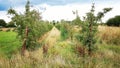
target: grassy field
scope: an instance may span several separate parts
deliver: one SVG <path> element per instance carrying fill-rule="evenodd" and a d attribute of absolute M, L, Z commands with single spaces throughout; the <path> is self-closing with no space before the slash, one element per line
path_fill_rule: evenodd
<path fill-rule="evenodd" d="M 20 48 L 21 44 L 19 41 L 19 39 L 17 37 L 17 33 L 11 31 L 9 32 L 1 31 L 0 34 L 0 54 L 4 54 L 8 56 L 9 56 L 13 53 L 14 53 Z"/>
<path fill-rule="evenodd" d="M 44 45 L 50 46 L 48 48 L 48 52 L 45 54 L 43 54 L 43 52 L 42 47 L 37 49 L 38 50 L 32 51 L 28 51 L 26 52 L 27 56 L 21 56 L 19 52 L 18 53 L 14 53 L 18 51 L 19 51 L 20 46 L 21 46 L 18 38 L 16 38 L 17 33 L 13 32 L 0 32 L 0 54 L 11 55 L 11 53 L 13 53 L 11 57 L 12 58 L 5 58 L 5 57 L 0 55 L 0 68 L 119 68 L 120 66 L 120 28 L 114 27 L 99 26 L 98 38 L 98 42 L 96 43 L 97 47 L 97 48 L 94 52 L 93 56 L 91 57 L 87 56 L 87 54 L 84 58 L 80 53 L 79 54 L 75 47 L 76 45 L 75 41 L 72 41 L 68 39 L 66 40 L 61 40 L 60 37 L 60 31 L 54 27 L 44 38 Z"/>

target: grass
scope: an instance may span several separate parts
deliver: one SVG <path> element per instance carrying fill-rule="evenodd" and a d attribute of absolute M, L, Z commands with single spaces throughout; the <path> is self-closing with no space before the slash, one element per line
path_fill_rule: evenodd
<path fill-rule="evenodd" d="M 10 31 L 8 32 L 1 31 L 0 34 L 0 53 L 3 54 L 8 55 L 6 56 L 11 56 L 12 53 L 16 53 L 14 52 L 16 51 L 20 48 L 21 44 L 18 38 L 17 37 L 17 33 L 15 32 Z"/>
<path fill-rule="evenodd" d="M 14 68 L 34 68 L 32 67 L 37 68 L 119 68 L 120 66 L 120 61 L 119 61 L 120 59 L 119 52 L 115 52 L 113 49 L 109 49 L 112 48 L 112 45 L 100 44 L 99 48 L 98 49 L 95 53 L 95 55 L 91 57 L 87 57 L 87 56 L 83 58 L 84 57 L 79 56 L 75 53 L 74 52 L 72 48 L 74 48 L 72 44 L 66 41 L 63 42 L 59 41 L 58 44 L 49 50 L 48 54 L 44 55 L 40 55 L 45 57 L 42 58 L 38 57 L 40 60 L 37 59 L 32 57 L 26 57 L 22 56 L 19 54 L 17 54 L 13 55 L 11 59 L 4 59 L 2 56 L 2 60 L 0 59 L 1 62 L 5 64 L 0 65 L 3 68 L 11 68 L 9 67 Z M 115 46 L 117 47 L 114 47 L 115 50 L 118 46 Z M 55 53 L 56 52 L 58 53 Z"/>
<path fill-rule="evenodd" d="M 75 40 L 74 42 L 70 40 L 61 40 L 56 38 L 61 35 L 57 34 L 59 35 L 56 35 L 56 29 L 51 32 L 50 33 L 48 37 L 45 42 L 47 43 L 47 45 L 51 46 L 48 51 L 47 54 L 42 54 L 42 48 L 39 49 L 33 52 L 29 52 L 29 56 L 21 56 L 20 53 L 13 54 L 11 57 L 12 58 L 5 58 L 5 57 L 0 55 L 0 68 L 33 68 L 119 68 L 120 66 L 120 48 L 119 43 L 117 44 L 108 42 L 106 41 L 110 40 L 110 39 L 114 41 L 112 38 L 113 37 L 113 39 L 115 34 L 115 39 L 119 38 L 119 28 L 113 27 L 104 27 L 104 25 L 102 29 L 102 27 L 99 27 L 99 34 L 98 34 L 102 41 L 102 43 L 98 41 L 96 45 L 98 46 L 97 50 L 94 52 L 93 56 L 90 57 L 88 56 L 83 57 L 78 54 L 75 49 Z M 17 34 L 14 32 L 0 32 L 0 44 L 3 44 L 1 45 L 0 46 L 0 52 L 6 53 L 5 54 L 5 55 L 11 52 L 17 51 L 18 48 L 19 50 L 20 45 L 19 45 L 20 43 L 16 37 Z M 112 29 L 114 31 L 109 31 Z M 106 36 L 103 35 L 106 34 Z M 119 42 L 119 40 L 116 41 Z M 14 41 L 16 42 L 11 42 Z M 112 37 L 110 37 L 111 35 Z M 3 38 L 5 39 L 2 39 Z"/>
<path fill-rule="evenodd" d="M 99 29 L 99 33 L 98 33 L 100 38 L 101 38 L 102 41 L 107 43 L 108 44 L 114 44 L 112 45 L 116 44 L 114 45 L 120 45 L 120 27 L 111 27 L 103 26 L 99 26 L 98 29 Z"/>

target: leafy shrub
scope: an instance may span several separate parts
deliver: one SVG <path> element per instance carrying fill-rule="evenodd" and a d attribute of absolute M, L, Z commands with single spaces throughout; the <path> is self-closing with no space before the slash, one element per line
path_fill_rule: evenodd
<path fill-rule="evenodd" d="M 74 30 L 72 29 L 74 29 L 71 24 L 71 23 L 66 22 L 62 22 L 57 24 L 56 23 L 56 28 L 58 28 L 61 32 L 61 39 L 64 40 L 71 38 L 72 41 Z"/>
<path fill-rule="evenodd" d="M 69 36 L 68 37 L 68 32 L 66 28 L 65 27 L 61 27 L 60 31 L 61 29 L 61 38 L 64 40 L 68 38 Z"/>
<path fill-rule="evenodd" d="M 61 24 L 59 23 L 55 25 L 56 28 L 60 30 L 61 26 Z"/>

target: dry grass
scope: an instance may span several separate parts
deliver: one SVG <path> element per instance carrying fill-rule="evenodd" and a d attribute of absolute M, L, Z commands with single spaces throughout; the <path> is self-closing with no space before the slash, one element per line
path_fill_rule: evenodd
<path fill-rule="evenodd" d="M 87 57 L 83 58 L 83 57 L 77 55 L 72 49 L 73 45 L 69 45 L 72 43 L 70 42 L 62 41 L 56 41 L 58 40 L 60 35 L 59 31 L 55 28 L 53 28 L 46 37 L 46 41 L 45 42 L 49 45 L 53 47 L 51 47 L 51 51 L 49 51 L 47 55 L 43 54 L 43 52 L 42 48 L 40 48 L 37 50 L 31 52 L 27 52 L 26 50 L 26 56 L 21 56 L 20 53 L 18 53 L 14 55 L 10 58 L 9 59 L 4 56 L 0 55 L 0 68 L 119 68 L 120 66 L 120 54 L 119 50 L 120 48 L 117 48 L 120 46 L 115 46 L 113 47 L 112 45 L 106 46 L 109 44 L 99 44 L 98 50 L 96 51 L 94 56 L 92 57 Z M 110 43 L 109 39 L 110 40 L 117 39 L 120 39 L 120 28 L 118 27 L 113 27 L 99 26 L 99 35 L 103 41 Z M 58 53 L 54 55 L 54 51 Z M 116 41 L 119 42 L 119 40 Z"/>
<path fill-rule="evenodd" d="M 28 57 L 22 56 L 18 53 L 18 54 L 12 56 L 12 58 L 8 59 L 4 58 L 4 56 L 1 56 L 0 59 L 0 68 L 119 68 L 120 64 L 120 58 L 119 54 L 117 54 L 110 50 L 105 48 L 103 48 L 105 49 L 101 48 L 94 54 L 96 55 L 92 57 L 88 57 L 82 58 L 84 57 L 78 57 L 78 56 L 74 54 L 74 55 L 65 56 L 59 55 L 55 55 L 43 56 L 45 55 L 35 56 L 39 59 L 37 59 L 34 57 L 32 57 L 36 55 L 32 54 L 33 55 Z M 84 60 L 84 64 L 83 62 Z M 41 58 L 42 57 L 44 58 Z"/>
<path fill-rule="evenodd" d="M 99 35 L 102 40 L 103 41 L 109 44 L 113 44 L 120 45 L 120 27 L 110 27 L 104 26 L 100 26 L 98 27 L 99 31 Z"/>
<path fill-rule="evenodd" d="M 2 31 L 7 31 L 8 29 L 12 30 L 11 31 L 15 29 L 15 28 L 1 28 Z"/>

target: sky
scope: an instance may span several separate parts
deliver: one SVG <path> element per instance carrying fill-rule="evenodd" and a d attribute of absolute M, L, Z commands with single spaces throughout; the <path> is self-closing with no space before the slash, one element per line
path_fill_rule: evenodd
<path fill-rule="evenodd" d="M 113 8 L 112 11 L 111 11 L 105 15 L 106 16 L 102 19 L 104 23 L 105 22 L 108 20 L 108 19 L 113 17 L 117 15 L 120 15 L 120 7 L 119 9 L 120 4 L 120 0 L 30 0 L 31 4 L 30 4 L 32 9 L 35 9 L 43 14 L 41 14 L 43 20 L 53 21 L 51 20 L 59 21 L 63 19 L 66 20 L 70 21 L 74 19 L 75 19 L 76 16 L 74 15 L 72 11 L 76 11 L 77 10 L 80 17 L 82 20 L 82 17 L 86 15 L 86 13 L 90 11 L 92 3 L 94 2 L 95 4 L 95 10 L 96 10 L 95 14 L 97 14 L 97 12 L 102 11 L 103 8 L 109 7 Z M 24 8 L 25 5 L 27 0 L 0 0 L 0 19 L 4 19 L 7 22 L 11 21 L 11 19 L 9 15 L 7 14 L 7 10 L 11 7 L 15 9 L 18 13 L 24 13 L 25 9 Z"/>

